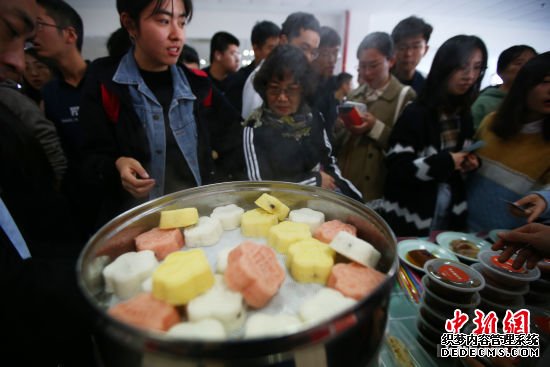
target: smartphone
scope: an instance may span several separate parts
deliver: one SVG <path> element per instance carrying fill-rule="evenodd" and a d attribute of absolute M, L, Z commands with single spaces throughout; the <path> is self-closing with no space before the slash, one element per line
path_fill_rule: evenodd
<path fill-rule="evenodd" d="M 513 215 L 519 217 L 525 217 L 529 216 L 529 212 L 528 214 L 525 207 L 515 204 L 514 202 L 502 199 L 507 205 L 509 212 Z"/>
<path fill-rule="evenodd" d="M 351 110 L 355 107 L 349 106 L 341 105 L 337 107 L 339 115 L 340 114 L 347 114 L 351 112 Z"/>
<path fill-rule="evenodd" d="M 362 103 L 346 101 L 342 105 L 338 106 L 338 113 L 339 117 L 343 120 L 346 125 L 355 125 L 353 126 L 361 125 L 363 122 L 359 112 L 366 113 L 367 109 L 366 105 Z"/>
<path fill-rule="evenodd" d="M 366 104 L 358 102 L 348 101 L 346 101 L 340 106 L 343 107 L 346 109 L 351 108 L 349 107 L 355 108 L 361 113 L 365 113 L 367 112 L 367 108 Z"/>
<path fill-rule="evenodd" d="M 465 152 L 473 152 L 485 146 L 485 141 L 481 140 L 479 140 L 465 147 L 463 147 L 462 151 Z"/>

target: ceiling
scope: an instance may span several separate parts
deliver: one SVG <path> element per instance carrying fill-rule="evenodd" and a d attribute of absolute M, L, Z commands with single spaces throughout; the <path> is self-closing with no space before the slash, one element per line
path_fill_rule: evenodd
<path fill-rule="evenodd" d="M 451 15 L 459 17 L 496 21 L 529 23 L 542 29 L 550 29 L 550 0 L 194 0 L 195 11 L 206 10 L 222 10 L 264 12 L 291 12 L 300 10 L 317 13 L 343 11 L 345 10 L 378 13 L 405 12 L 421 16 L 438 15 Z M 116 0 L 66 0 L 76 8 L 106 7 L 111 9 L 115 8 Z"/>

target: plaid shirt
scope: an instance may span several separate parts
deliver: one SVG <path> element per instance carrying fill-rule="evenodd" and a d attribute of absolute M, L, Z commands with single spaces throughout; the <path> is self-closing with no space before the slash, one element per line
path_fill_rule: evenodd
<path fill-rule="evenodd" d="M 441 151 L 455 151 L 457 145 L 459 134 L 460 124 L 460 120 L 458 115 L 453 115 L 449 116 L 445 115 L 442 115 L 440 120 L 441 130 Z"/>

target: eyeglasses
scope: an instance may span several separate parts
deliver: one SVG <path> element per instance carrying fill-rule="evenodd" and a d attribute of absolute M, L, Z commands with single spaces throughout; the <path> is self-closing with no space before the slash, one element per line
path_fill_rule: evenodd
<path fill-rule="evenodd" d="M 266 91 L 268 96 L 273 97 L 278 97 L 282 94 L 284 93 L 284 95 L 288 98 L 295 98 L 301 95 L 302 89 L 299 85 L 294 85 L 287 88 L 283 88 L 275 86 L 268 86 L 267 91 Z"/>
<path fill-rule="evenodd" d="M 44 27 L 51 27 L 56 28 L 60 30 L 62 30 L 66 27 L 61 27 L 55 24 L 51 24 L 40 21 L 37 21 L 36 24 L 36 29 L 40 31 L 44 29 Z"/>
<path fill-rule="evenodd" d="M 313 49 L 308 46 L 310 45 L 299 45 L 301 46 L 297 46 L 309 57 L 310 60 L 314 60 L 318 58 L 320 54 L 319 51 L 319 49 L 315 48 Z"/>
<path fill-rule="evenodd" d="M 319 59 L 332 60 L 338 60 L 340 55 L 339 54 L 338 50 L 323 50 L 319 52 L 318 53 L 318 57 Z"/>

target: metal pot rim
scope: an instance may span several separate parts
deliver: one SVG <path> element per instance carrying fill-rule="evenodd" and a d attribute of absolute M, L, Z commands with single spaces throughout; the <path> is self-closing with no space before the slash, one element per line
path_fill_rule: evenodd
<path fill-rule="evenodd" d="M 298 331 L 296 333 L 273 337 L 212 341 L 175 339 L 156 332 L 137 328 L 110 317 L 105 310 L 89 292 L 82 275 L 84 270 L 85 260 L 95 248 L 93 245 L 109 234 L 114 235 L 113 228 L 119 228 L 132 219 L 144 217 L 178 199 L 203 195 L 220 194 L 224 192 L 235 192 L 248 190 L 261 192 L 278 191 L 299 193 L 316 197 L 338 203 L 351 209 L 361 212 L 381 230 L 395 250 L 397 241 L 389 226 L 378 214 L 364 204 L 340 194 L 317 187 L 277 181 L 241 181 L 220 183 L 184 190 L 149 201 L 119 215 L 106 224 L 92 236 L 79 256 L 76 268 L 78 285 L 91 307 L 99 314 L 98 325 L 109 330 L 122 338 L 132 336 L 141 341 L 141 347 L 145 350 L 163 350 L 191 357 L 201 355 L 206 351 L 214 357 L 217 351 L 224 355 L 228 349 L 244 349 L 261 354 L 264 346 L 274 353 L 282 352 L 298 347 L 305 347 L 319 343 L 325 343 L 345 332 L 366 317 L 364 313 L 365 306 L 391 290 L 399 264 L 396 253 L 387 272 L 387 277 L 381 285 L 367 297 L 358 302 L 351 308 L 343 311 L 318 325 Z"/>

